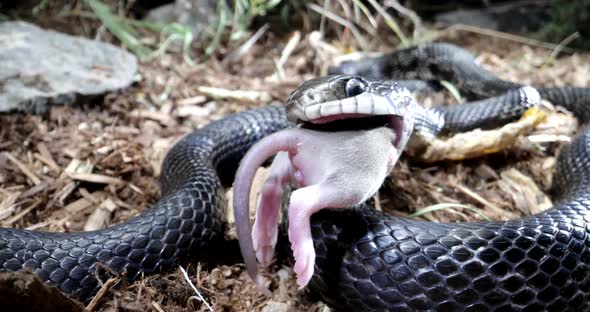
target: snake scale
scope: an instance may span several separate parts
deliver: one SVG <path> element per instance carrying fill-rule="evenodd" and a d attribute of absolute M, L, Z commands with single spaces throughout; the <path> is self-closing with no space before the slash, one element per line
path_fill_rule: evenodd
<path fill-rule="evenodd" d="M 493 311 L 590 310 L 590 190 L 590 131 L 584 131 L 559 154 L 553 186 L 559 200 L 553 209 L 520 220 L 446 224 L 424 222 L 389 216 L 367 205 L 347 210 L 323 210 L 312 216 L 312 231 L 316 253 L 316 268 L 309 287 L 336 308 L 355 311 L 396 311 L 419 310 L 458 311 Z M 269 106 L 233 114 L 197 130 L 180 141 L 169 151 L 163 163 L 161 176 L 162 198 L 150 209 L 130 220 L 99 231 L 74 233 L 52 233 L 6 228 L 0 228 L 0 267 L 1 271 L 32 270 L 45 282 L 78 299 L 86 300 L 96 293 L 100 285 L 96 278 L 104 278 L 110 272 L 125 272 L 127 280 L 134 280 L 143 274 L 162 271 L 201 255 L 223 236 L 225 201 L 223 187 L 229 185 L 238 162 L 250 146 L 265 136 L 291 126 L 282 107 Z M 453 45 L 436 43 L 404 49 L 382 57 L 341 65 L 334 72 L 367 76 L 376 79 L 392 79 L 449 80 L 471 98 L 498 96 L 487 101 L 485 113 L 461 105 L 456 108 L 440 108 L 442 119 L 457 120 L 461 130 L 497 119 L 512 107 L 502 101 L 519 85 L 501 80 L 478 66 L 469 52 Z M 541 96 L 572 111 L 583 121 L 590 119 L 590 89 L 566 87 L 547 88 L 537 87 Z"/>

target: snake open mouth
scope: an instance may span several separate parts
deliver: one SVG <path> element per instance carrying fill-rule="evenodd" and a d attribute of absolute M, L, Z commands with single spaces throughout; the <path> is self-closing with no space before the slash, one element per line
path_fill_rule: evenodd
<path fill-rule="evenodd" d="M 376 128 L 385 126 L 393 130 L 395 134 L 395 140 L 394 144 L 396 148 L 401 148 L 399 144 L 404 133 L 404 120 L 403 116 L 391 115 L 376 115 L 354 114 L 341 114 L 324 117 L 310 121 L 303 122 L 301 126 L 303 128 L 318 131 L 326 131 L 330 132 L 343 131 L 355 131 L 375 129 Z"/>

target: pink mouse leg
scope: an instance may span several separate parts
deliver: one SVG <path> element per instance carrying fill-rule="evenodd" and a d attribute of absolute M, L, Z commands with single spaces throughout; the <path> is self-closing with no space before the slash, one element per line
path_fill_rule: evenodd
<path fill-rule="evenodd" d="M 294 270 L 297 275 L 297 283 L 301 290 L 309 281 L 314 273 L 315 253 L 310 226 L 310 216 L 315 212 L 325 207 L 321 203 L 320 195 L 322 191 L 318 185 L 315 185 L 295 190 L 291 195 L 288 213 L 289 213 L 289 218 L 288 235 L 295 260 Z"/>
<path fill-rule="evenodd" d="M 358 204 L 358 194 L 353 193 L 349 196 L 345 196 L 331 185 L 324 183 L 309 186 L 295 190 L 291 195 L 288 211 L 288 222 L 289 220 L 288 233 L 289 239 L 295 260 L 294 270 L 297 275 L 297 283 L 300 289 L 307 285 L 313 275 L 315 262 L 315 251 L 312 238 L 310 223 L 310 218 L 312 214 L 326 207 L 337 208 L 349 207 Z"/>
<path fill-rule="evenodd" d="M 258 262 L 264 266 L 268 266 L 272 259 L 277 240 L 279 219 L 279 212 L 281 208 L 283 189 L 286 184 L 290 181 L 293 169 L 287 152 L 282 152 L 277 154 L 273 161 L 269 171 L 269 175 L 262 188 L 259 199 L 256 213 L 256 217 L 252 232 L 253 245 Z"/>

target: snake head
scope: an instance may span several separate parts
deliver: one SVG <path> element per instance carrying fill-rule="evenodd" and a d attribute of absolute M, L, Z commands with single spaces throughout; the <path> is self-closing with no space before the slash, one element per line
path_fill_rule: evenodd
<path fill-rule="evenodd" d="M 297 124 L 310 124 L 326 126 L 329 124 L 346 120 L 353 120 L 356 129 L 362 129 L 375 124 L 387 126 L 393 129 L 396 135 L 395 147 L 400 150 L 404 148 L 412 131 L 414 123 L 414 113 L 417 103 L 410 92 L 393 81 L 372 81 L 356 75 L 334 75 L 314 79 L 306 81 L 300 86 L 288 97 L 286 107 L 288 119 Z"/>

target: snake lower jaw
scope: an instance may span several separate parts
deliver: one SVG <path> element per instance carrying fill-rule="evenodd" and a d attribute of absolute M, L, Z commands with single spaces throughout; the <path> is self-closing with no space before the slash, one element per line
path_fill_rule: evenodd
<path fill-rule="evenodd" d="M 404 130 L 411 124 L 405 116 L 393 115 L 375 115 L 353 114 L 343 114 L 318 119 L 311 121 L 303 122 L 301 125 L 302 128 L 311 130 L 332 132 L 341 131 L 358 131 L 375 129 L 381 127 L 386 127 L 392 129 L 395 135 L 394 146 L 401 152 L 405 147 L 405 143 L 411 134 Z"/>
<path fill-rule="evenodd" d="M 310 120 L 308 121 L 309 123 L 318 124 L 324 124 L 340 120 L 347 119 L 356 119 L 369 117 L 374 116 L 370 114 L 350 113 L 344 113 L 342 114 L 332 115 L 315 119 Z"/>

